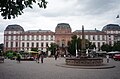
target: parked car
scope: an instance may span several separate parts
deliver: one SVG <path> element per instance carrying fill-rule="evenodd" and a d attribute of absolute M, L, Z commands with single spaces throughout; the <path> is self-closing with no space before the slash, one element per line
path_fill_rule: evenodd
<path fill-rule="evenodd" d="M 117 61 L 118 59 L 120 62 L 120 54 L 115 54 L 113 57 L 113 59 Z"/>

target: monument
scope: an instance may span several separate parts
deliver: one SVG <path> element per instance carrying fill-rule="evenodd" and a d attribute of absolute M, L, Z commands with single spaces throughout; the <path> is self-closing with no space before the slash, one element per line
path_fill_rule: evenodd
<path fill-rule="evenodd" d="M 86 54 L 85 40 L 84 27 L 83 25 L 82 28 L 82 35 L 81 48 L 80 52 L 79 52 L 77 57 L 70 57 L 66 58 L 66 65 L 80 66 L 99 66 L 103 65 L 103 59 L 101 58 L 96 57 L 94 58 L 88 57 Z M 77 54 L 77 53 L 76 52 L 76 54 Z"/>

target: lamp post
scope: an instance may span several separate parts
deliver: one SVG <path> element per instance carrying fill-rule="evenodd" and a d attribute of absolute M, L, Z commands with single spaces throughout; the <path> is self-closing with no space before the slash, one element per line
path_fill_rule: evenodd
<path fill-rule="evenodd" d="M 84 30 L 84 26 L 82 24 L 82 35 L 81 48 L 81 55 L 84 56 L 86 55 L 85 43 L 85 39 Z"/>

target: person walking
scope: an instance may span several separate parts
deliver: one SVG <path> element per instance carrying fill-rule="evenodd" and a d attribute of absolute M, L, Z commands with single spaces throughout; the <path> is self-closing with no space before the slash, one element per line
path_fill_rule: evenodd
<path fill-rule="evenodd" d="M 41 57 L 40 55 L 41 61 L 42 64 L 44 60 L 44 53 L 45 52 L 41 51 Z"/>
<path fill-rule="evenodd" d="M 106 55 L 107 61 L 108 64 L 109 62 L 109 55 Z"/>
<path fill-rule="evenodd" d="M 57 60 L 57 57 L 58 55 L 56 51 L 55 56 L 55 60 Z"/>
<path fill-rule="evenodd" d="M 21 58 L 20 53 L 19 55 L 18 53 L 16 61 L 17 60 L 20 64 Z"/>
<path fill-rule="evenodd" d="M 55 60 L 57 60 L 59 54 L 59 50 L 57 50 L 54 56 L 55 56 Z"/>
<path fill-rule="evenodd" d="M 41 52 L 40 51 L 37 55 L 36 62 L 39 63 L 40 56 Z"/>

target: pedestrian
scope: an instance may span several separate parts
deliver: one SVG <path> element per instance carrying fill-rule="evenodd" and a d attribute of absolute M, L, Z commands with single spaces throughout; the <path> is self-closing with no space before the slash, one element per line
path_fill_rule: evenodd
<path fill-rule="evenodd" d="M 55 53 L 55 60 L 57 60 L 57 55 Z"/>
<path fill-rule="evenodd" d="M 21 58 L 20 53 L 19 55 L 18 53 L 16 61 L 17 60 L 20 64 Z"/>
<path fill-rule="evenodd" d="M 57 60 L 58 54 L 56 51 L 55 56 L 55 60 Z"/>
<path fill-rule="evenodd" d="M 109 62 L 109 55 L 106 55 L 107 61 L 108 64 Z"/>
<path fill-rule="evenodd" d="M 39 50 L 39 53 L 37 55 L 36 62 L 39 63 L 39 59 L 40 59 L 41 52 Z"/>
<path fill-rule="evenodd" d="M 41 57 L 40 55 L 41 59 L 41 63 L 43 63 L 44 59 L 44 53 L 45 52 L 41 51 Z"/>

